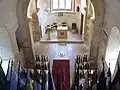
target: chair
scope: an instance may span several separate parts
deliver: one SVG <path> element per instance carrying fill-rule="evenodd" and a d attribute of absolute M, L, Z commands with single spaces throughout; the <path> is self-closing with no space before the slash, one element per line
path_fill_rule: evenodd
<path fill-rule="evenodd" d="M 45 34 L 47 34 L 47 31 L 50 30 L 51 30 L 51 26 L 49 25 L 48 25 L 44 28 L 46 28 Z"/>
<path fill-rule="evenodd" d="M 77 27 L 76 23 L 72 23 L 72 31 L 71 29 L 72 33 L 77 33 Z"/>
<path fill-rule="evenodd" d="M 62 26 L 64 27 L 67 26 L 66 22 L 62 22 Z"/>
<path fill-rule="evenodd" d="M 53 23 L 52 26 L 52 30 L 57 30 L 57 23 Z"/>

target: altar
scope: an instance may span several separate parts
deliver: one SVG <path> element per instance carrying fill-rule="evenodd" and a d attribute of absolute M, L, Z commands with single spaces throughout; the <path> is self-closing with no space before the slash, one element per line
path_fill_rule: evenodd
<path fill-rule="evenodd" d="M 58 26 L 57 29 L 57 38 L 60 39 L 67 38 L 68 34 L 68 27 L 66 26 Z"/>

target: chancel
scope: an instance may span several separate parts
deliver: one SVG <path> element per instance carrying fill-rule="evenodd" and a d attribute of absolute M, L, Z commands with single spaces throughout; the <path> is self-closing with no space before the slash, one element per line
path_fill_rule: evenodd
<path fill-rule="evenodd" d="M 120 11 L 120 0 L 0 0 L 0 90 L 120 90 L 120 17 L 119 19 Z"/>

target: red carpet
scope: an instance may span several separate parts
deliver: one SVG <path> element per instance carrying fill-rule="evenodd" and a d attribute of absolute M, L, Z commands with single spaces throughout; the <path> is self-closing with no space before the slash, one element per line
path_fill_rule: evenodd
<path fill-rule="evenodd" d="M 56 82 L 56 77 L 57 71 L 59 76 L 60 85 L 58 85 L 60 88 L 60 90 L 70 90 L 70 69 L 69 60 L 54 60 L 53 63 L 52 75 L 53 75 L 54 84 L 56 84 L 55 80 Z"/>

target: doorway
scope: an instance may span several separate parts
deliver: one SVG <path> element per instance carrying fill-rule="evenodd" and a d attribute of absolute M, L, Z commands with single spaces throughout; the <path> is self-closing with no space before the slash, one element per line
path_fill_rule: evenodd
<path fill-rule="evenodd" d="M 81 36 L 83 32 L 83 24 L 84 16 L 81 12 L 81 20 L 80 31 Z"/>

